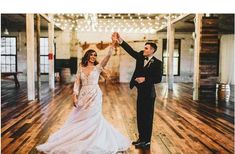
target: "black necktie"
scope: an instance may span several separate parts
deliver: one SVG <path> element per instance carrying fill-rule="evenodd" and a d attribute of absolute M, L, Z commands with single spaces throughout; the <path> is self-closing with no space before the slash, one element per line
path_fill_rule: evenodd
<path fill-rule="evenodd" d="M 146 57 L 143 59 L 148 61 L 148 57 Z"/>

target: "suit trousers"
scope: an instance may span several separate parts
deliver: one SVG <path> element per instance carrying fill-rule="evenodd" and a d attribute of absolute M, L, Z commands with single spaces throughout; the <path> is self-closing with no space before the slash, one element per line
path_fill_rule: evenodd
<path fill-rule="evenodd" d="M 139 138 L 141 141 L 150 142 L 151 140 L 152 130 L 153 120 L 154 110 L 155 94 L 154 96 L 144 88 L 137 88 L 137 124 L 139 136 Z"/>

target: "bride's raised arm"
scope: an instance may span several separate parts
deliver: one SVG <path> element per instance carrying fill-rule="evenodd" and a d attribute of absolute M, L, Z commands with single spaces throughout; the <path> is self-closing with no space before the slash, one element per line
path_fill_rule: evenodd
<path fill-rule="evenodd" d="M 108 53 L 101 62 L 100 64 L 103 68 L 104 67 L 108 64 L 107 63 L 109 60 L 111 56 L 114 49 L 114 45 L 110 45 L 110 47 Z"/>

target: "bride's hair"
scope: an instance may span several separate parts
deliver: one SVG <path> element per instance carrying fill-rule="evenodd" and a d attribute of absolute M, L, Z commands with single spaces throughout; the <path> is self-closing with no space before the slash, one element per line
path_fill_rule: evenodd
<path fill-rule="evenodd" d="M 97 54 L 95 50 L 90 49 L 87 51 L 86 52 L 82 58 L 82 59 L 81 63 L 83 67 L 86 67 L 88 64 L 89 59 L 92 53 L 96 53 Z M 94 65 L 97 65 L 98 63 L 97 59 L 94 63 Z"/>

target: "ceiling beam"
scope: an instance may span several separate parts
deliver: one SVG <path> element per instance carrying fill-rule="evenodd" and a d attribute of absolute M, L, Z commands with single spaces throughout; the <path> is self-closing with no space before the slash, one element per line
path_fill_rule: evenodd
<path fill-rule="evenodd" d="M 189 16 L 191 14 L 182 14 L 184 15 L 180 15 L 180 16 L 176 18 L 171 21 L 171 24 L 174 24 Z"/>
<path fill-rule="evenodd" d="M 54 20 L 50 18 L 49 17 L 48 15 L 44 14 L 40 14 L 40 16 L 44 18 L 48 23 L 54 23 Z M 62 31 L 64 30 L 60 27 L 54 24 L 54 26 L 58 28 L 58 29 Z"/>
<path fill-rule="evenodd" d="M 180 16 L 176 18 L 171 21 L 171 24 L 174 24 L 180 21 L 190 15 L 191 14 L 182 14 L 184 15 L 180 15 Z M 167 26 L 167 25 L 166 25 L 162 27 L 155 32 L 158 32 L 163 30 L 168 27 Z"/>
<path fill-rule="evenodd" d="M 52 23 L 54 22 L 52 18 L 51 20 L 48 15 L 44 14 L 40 14 L 47 22 Z"/>

